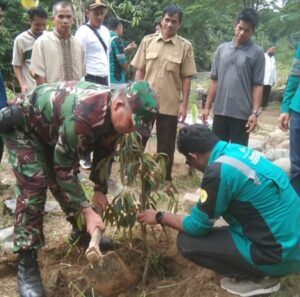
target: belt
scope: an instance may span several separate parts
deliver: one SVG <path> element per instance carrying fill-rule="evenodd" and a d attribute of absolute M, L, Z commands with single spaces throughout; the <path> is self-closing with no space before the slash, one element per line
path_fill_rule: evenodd
<path fill-rule="evenodd" d="M 107 76 L 97 76 L 90 74 L 85 75 L 92 78 L 99 79 L 99 78 L 102 79 L 106 79 L 109 77 Z"/>

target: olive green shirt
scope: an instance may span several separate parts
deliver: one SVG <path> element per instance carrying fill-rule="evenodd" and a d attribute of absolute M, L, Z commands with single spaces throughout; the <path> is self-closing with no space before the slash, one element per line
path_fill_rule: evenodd
<path fill-rule="evenodd" d="M 134 67 L 145 72 L 145 79 L 157 95 L 161 114 L 172 115 L 178 115 L 179 108 L 182 97 L 182 79 L 193 75 L 197 73 L 192 46 L 190 42 L 180 36 L 176 35 L 169 39 L 164 40 L 161 33 L 145 36 L 142 41 L 134 58 L 131 63 Z"/>

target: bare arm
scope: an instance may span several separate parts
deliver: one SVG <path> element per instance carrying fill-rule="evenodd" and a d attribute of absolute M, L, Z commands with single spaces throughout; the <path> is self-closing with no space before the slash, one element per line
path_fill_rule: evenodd
<path fill-rule="evenodd" d="M 176 214 L 169 213 L 165 212 L 162 220 L 162 224 L 166 226 L 170 227 L 179 231 L 183 231 L 183 227 L 182 223 L 185 216 Z M 156 215 L 158 211 L 152 209 L 148 209 L 138 214 L 137 218 L 138 222 L 142 224 L 143 225 L 153 225 L 158 224 L 156 220 Z"/>
<path fill-rule="evenodd" d="M 39 76 L 40 75 L 35 75 L 35 77 L 34 77 L 36 81 L 36 84 L 39 85 L 43 84 L 47 82 L 45 77 Z"/>
<path fill-rule="evenodd" d="M 28 91 L 28 87 L 24 79 L 22 72 L 22 68 L 21 66 L 17 66 L 13 65 L 14 72 L 17 79 L 20 87 L 21 89 L 21 93 L 26 93 Z"/>
<path fill-rule="evenodd" d="M 204 110 L 201 115 L 201 118 L 203 123 L 206 123 L 212 107 L 212 105 L 214 101 L 217 89 L 218 83 L 218 81 L 216 80 L 212 80 L 211 78 L 210 83 L 208 93 Z"/>
<path fill-rule="evenodd" d="M 182 102 L 180 106 L 178 117 L 178 120 L 182 122 L 185 120 L 187 114 L 187 110 L 189 97 L 191 85 L 191 76 L 187 76 L 189 77 L 183 77 L 182 80 Z"/>
<path fill-rule="evenodd" d="M 263 86 L 261 85 L 254 85 L 252 89 L 252 96 L 253 108 L 252 112 L 258 112 L 260 110 L 262 98 L 263 90 Z M 246 126 L 248 128 L 247 131 L 249 133 L 254 130 L 257 124 L 257 116 L 254 114 L 256 113 L 252 113 L 249 117 Z"/>
<path fill-rule="evenodd" d="M 253 111 L 257 111 L 259 110 L 261 106 L 263 90 L 263 86 L 261 85 L 255 85 L 257 86 L 253 86 L 252 91 L 253 110 Z"/>
<path fill-rule="evenodd" d="M 131 49 L 135 49 L 137 46 L 134 40 L 133 42 L 132 42 L 128 45 L 126 45 L 128 46 L 124 48 L 124 51 L 125 53 L 131 50 Z"/>
<path fill-rule="evenodd" d="M 138 80 L 144 80 L 145 75 L 145 71 L 141 70 L 142 69 L 137 69 L 135 74 L 135 78 L 136 82 Z"/>

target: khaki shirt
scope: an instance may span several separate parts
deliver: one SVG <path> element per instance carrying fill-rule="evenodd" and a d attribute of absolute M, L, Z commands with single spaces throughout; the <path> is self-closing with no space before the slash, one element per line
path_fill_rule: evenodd
<path fill-rule="evenodd" d="M 51 32 L 46 32 L 34 43 L 30 68 L 30 72 L 33 76 L 38 75 L 45 78 L 48 83 L 63 81 L 80 80 L 85 74 L 85 53 L 82 45 L 72 36 L 67 40 L 62 39 L 56 31 Z"/>
<path fill-rule="evenodd" d="M 197 73 L 192 46 L 190 42 L 183 38 L 177 35 L 165 41 L 160 33 L 149 35 L 144 37 L 134 58 L 131 63 L 135 68 L 145 71 L 145 80 L 148 81 L 154 91 L 158 97 L 160 113 L 168 115 L 178 115 L 179 108 L 182 96 L 182 78 L 191 76 Z"/>

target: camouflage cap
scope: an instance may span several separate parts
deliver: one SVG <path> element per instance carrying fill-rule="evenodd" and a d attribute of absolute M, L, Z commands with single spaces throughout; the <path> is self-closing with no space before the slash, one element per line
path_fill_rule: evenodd
<path fill-rule="evenodd" d="M 125 90 L 125 94 L 132 112 L 133 123 L 136 127 L 138 132 L 142 135 L 148 137 L 151 135 L 152 124 L 154 119 L 157 115 L 159 111 L 158 103 L 155 95 L 149 85 L 146 81 L 137 81 L 129 85 Z"/>

